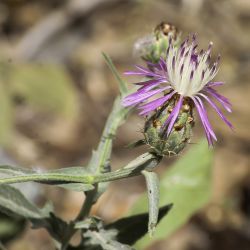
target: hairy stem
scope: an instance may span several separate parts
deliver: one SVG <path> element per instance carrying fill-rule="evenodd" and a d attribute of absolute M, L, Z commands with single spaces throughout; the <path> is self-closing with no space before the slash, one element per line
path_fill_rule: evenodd
<path fill-rule="evenodd" d="M 151 168 L 158 164 L 161 159 L 150 153 L 145 153 L 129 163 L 125 167 L 115 171 L 101 174 L 72 175 L 68 174 L 49 173 L 49 172 L 45 173 L 33 174 L 25 174 L 17 176 L 2 178 L 0 180 L 0 184 L 9 184 L 23 182 L 27 182 L 31 181 L 50 184 L 53 184 L 53 182 L 72 183 L 95 184 L 102 182 L 107 182 L 139 175 L 141 171 L 147 168 Z"/>
<path fill-rule="evenodd" d="M 97 186 L 96 184 L 94 189 L 87 192 L 86 193 L 86 197 L 83 205 L 78 215 L 75 220 L 75 222 L 80 221 L 84 219 L 89 215 L 91 208 L 93 204 L 93 201 L 95 198 L 97 190 Z"/>

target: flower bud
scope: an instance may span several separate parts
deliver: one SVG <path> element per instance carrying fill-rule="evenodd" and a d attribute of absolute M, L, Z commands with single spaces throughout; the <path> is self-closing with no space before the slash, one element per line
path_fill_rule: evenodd
<path fill-rule="evenodd" d="M 162 22 L 158 25 L 157 25 L 154 31 L 151 35 L 148 35 L 140 39 L 136 42 L 134 47 L 137 54 L 138 53 L 141 57 L 141 58 L 145 60 L 153 63 L 157 63 L 161 57 L 164 58 L 166 57 L 166 51 L 168 47 L 169 43 L 169 37 L 171 36 L 173 40 L 174 43 L 178 43 L 179 39 L 180 33 L 174 25 L 164 22 Z"/>

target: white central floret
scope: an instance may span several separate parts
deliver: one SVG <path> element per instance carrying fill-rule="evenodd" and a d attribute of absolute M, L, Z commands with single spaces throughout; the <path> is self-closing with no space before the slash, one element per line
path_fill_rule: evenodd
<path fill-rule="evenodd" d="M 191 97 L 197 94 L 201 90 L 203 89 L 205 85 L 213 79 L 217 72 L 218 61 L 210 68 L 209 66 L 212 43 L 209 44 L 208 50 L 204 51 L 197 52 L 196 49 L 197 45 L 194 37 L 191 44 L 188 44 L 188 39 L 179 47 L 174 47 L 170 41 L 170 43 L 166 61 L 169 81 L 172 86 L 177 92 L 183 96 L 187 96 Z"/>

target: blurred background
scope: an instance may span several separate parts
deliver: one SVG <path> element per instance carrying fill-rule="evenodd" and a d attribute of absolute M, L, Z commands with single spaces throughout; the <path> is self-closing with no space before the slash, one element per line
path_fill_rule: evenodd
<path fill-rule="evenodd" d="M 151 244 L 147 249 L 162 250 L 221 250 L 250 249 L 250 163 L 249 159 L 250 143 L 249 120 L 250 107 L 249 103 L 250 93 L 250 0 L 67 0 L 0 0 L 0 162 L 44 170 L 85 164 L 96 146 L 114 99 L 118 92 L 118 87 L 101 54 L 105 52 L 111 57 L 120 72 L 131 69 L 133 64 L 141 62 L 138 56 L 133 53 L 133 45 L 136 40 L 152 32 L 156 25 L 163 21 L 170 22 L 182 30 L 182 38 L 192 32 L 197 33 L 200 46 L 206 48 L 210 40 L 214 42 L 213 55 L 222 54 L 222 61 L 217 79 L 227 83 L 220 92 L 229 98 L 233 105 L 233 113 L 227 116 L 235 126 L 235 132 L 230 131 L 219 119 L 213 111 L 210 115 L 211 120 L 219 139 L 215 149 L 213 169 L 213 193 L 208 205 L 192 217 L 188 223 L 168 238 Z M 108 222 L 121 217 L 125 214 L 145 189 L 144 178 L 137 177 L 112 183 L 107 191 L 95 206 L 93 212 Z M 50 198 L 53 202 L 57 213 L 67 220 L 73 219 L 80 208 L 84 198 L 82 194 L 37 184 L 21 184 L 20 189 L 36 203 L 42 205 Z M 23 226 L 20 221 L 20 228 L 10 227 L 7 235 L 2 222 L 0 225 L 0 238 L 7 240 L 7 248 L 13 250 L 53 249 L 53 243 L 45 230 L 31 230 L 28 225 Z M 115 142 L 111 168 L 117 169 L 146 149 L 126 150 L 125 145 L 141 137 L 143 119 L 133 114 L 127 123 L 120 128 Z M 160 173 L 179 157 L 164 160 L 158 169 Z M 198 122 L 195 128 L 193 142 L 196 143 L 203 132 Z"/>

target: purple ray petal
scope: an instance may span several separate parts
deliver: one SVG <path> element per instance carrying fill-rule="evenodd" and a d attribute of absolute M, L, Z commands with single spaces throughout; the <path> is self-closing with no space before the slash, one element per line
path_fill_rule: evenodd
<path fill-rule="evenodd" d="M 211 133 L 211 129 L 207 126 L 206 117 L 206 113 L 204 113 L 204 112 L 201 105 L 200 104 L 196 99 L 195 97 L 192 97 L 192 101 L 193 100 L 196 107 L 201 120 L 203 126 L 205 130 L 205 132 L 208 142 L 209 145 L 213 145 L 213 142 Z M 216 136 L 215 139 L 216 141 Z"/>
<path fill-rule="evenodd" d="M 161 84 L 162 83 L 166 83 L 166 82 L 165 78 L 164 80 L 160 79 L 161 80 L 154 80 L 156 79 L 153 80 L 145 81 L 143 86 L 138 89 L 137 91 L 142 91 L 140 90 L 147 91 L 148 91 L 157 86 Z"/>
<path fill-rule="evenodd" d="M 139 85 L 146 85 L 147 83 L 151 83 L 153 80 L 154 82 L 159 81 L 166 82 L 166 79 L 164 78 L 158 78 L 158 79 L 144 80 L 146 81 L 136 82 L 132 84 Z"/>
<path fill-rule="evenodd" d="M 175 91 L 171 92 L 171 93 L 167 95 L 150 102 L 139 107 L 139 109 L 142 109 L 142 111 L 138 114 L 143 115 L 147 115 L 151 112 L 158 108 L 159 107 L 172 97 L 176 92 Z"/>
<path fill-rule="evenodd" d="M 146 63 L 148 67 L 148 68 L 152 69 L 153 72 L 156 68 L 156 70 L 161 70 L 161 65 L 160 67 L 159 63 L 154 63 L 147 61 Z"/>
<path fill-rule="evenodd" d="M 192 98 L 194 102 L 196 107 L 201 120 L 202 124 L 204 128 L 206 137 L 209 145 L 211 146 L 213 145 L 213 141 L 209 132 L 206 126 L 202 113 L 203 113 L 199 104 L 194 98 Z"/>
<path fill-rule="evenodd" d="M 206 90 L 207 88 L 210 92 L 211 94 L 211 92 L 215 94 L 217 96 L 224 102 L 229 105 L 232 106 L 230 102 L 227 98 L 222 95 L 219 94 L 216 90 L 211 87 L 207 87 Z"/>
<path fill-rule="evenodd" d="M 231 107 L 232 106 L 228 99 L 225 97 L 217 93 L 218 92 L 211 88 L 205 88 L 204 91 L 205 91 L 214 97 L 223 107 L 224 108 L 229 112 L 232 112 Z"/>
<path fill-rule="evenodd" d="M 215 110 L 224 122 L 232 129 L 233 129 L 233 126 L 226 118 L 216 104 L 205 95 L 201 93 L 199 95 L 203 97 L 203 98 L 207 100 L 207 101 Z"/>
<path fill-rule="evenodd" d="M 205 119 L 205 123 L 210 133 L 210 134 L 213 138 L 213 139 L 217 141 L 217 139 L 212 127 L 208 119 L 208 116 L 204 105 L 201 99 L 197 96 L 193 97 L 196 98 L 198 101 L 200 105 L 203 115 L 203 116 Z"/>
<path fill-rule="evenodd" d="M 222 82 L 210 82 L 206 84 L 207 87 L 218 86 L 224 85 L 226 83 Z"/>
<path fill-rule="evenodd" d="M 150 66 L 155 67 L 159 66 L 159 63 L 155 63 L 148 61 L 146 61 L 146 64 Z"/>
<path fill-rule="evenodd" d="M 182 43 L 180 46 L 180 49 L 184 48 L 184 46 L 185 48 L 189 40 L 189 37 L 187 37 Z"/>
<path fill-rule="evenodd" d="M 158 77 L 156 78 L 161 77 L 165 77 L 160 75 L 153 73 L 155 72 L 151 72 L 149 71 L 148 73 L 137 71 L 126 71 L 125 70 L 124 75 L 137 75 L 147 77 Z"/>
<path fill-rule="evenodd" d="M 145 72 L 131 71 L 126 71 L 122 74 L 127 75 L 135 75 L 148 76 L 148 74 L 143 73 Z"/>
<path fill-rule="evenodd" d="M 145 92 L 146 91 L 139 91 L 134 93 L 130 95 L 129 95 L 123 99 L 122 103 L 125 107 L 128 106 L 135 105 L 142 102 L 147 100 L 149 98 L 156 94 L 164 91 L 165 90 L 170 88 L 170 86 L 166 86 L 168 87 L 160 88 L 158 89 Z"/>
<path fill-rule="evenodd" d="M 142 72 L 138 71 L 126 71 L 125 70 L 124 75 L 137 75 L 147 77 L 153 77 L 160 78 L 165 77 L 163 73 L 163 75 L 157 74 L 152 71 L 153 72 L 149 71 L 148 73 L 141 71 Z"/>
<path fill-rule="evenodd" d="M 150 70 L 149 69 L 139 65 L 135 65 L 136 68 L 140 71 L 144 73 L 145 73 L 145 75 L 158 77 L 162 77 L 162 75 L 160 74 L 158 74 Z"/>
<path fill-rule="evenodd" d="M 159 82 L 161 81 L 155 80 L 150 80 L 148 81 L 142 82 L 146 85 L 141 87 L 137 90 L 137 91 L 133 93 L 126 97 L 124 98 L 136 98 L 140 95 L 146 94 L 146 93 L 159 85 L 161 83 L 166 81 Z M 173 88 L 169 85 L 165 87 L 168 89 Z"/>
<path fill-rule="evenodd" d="M 164 59 L 161 57 L 160 58 L 159 63 L 160 67 L 164 74 L 165 72 L 166 74 L 167 68 L 166 63 Z"/>

